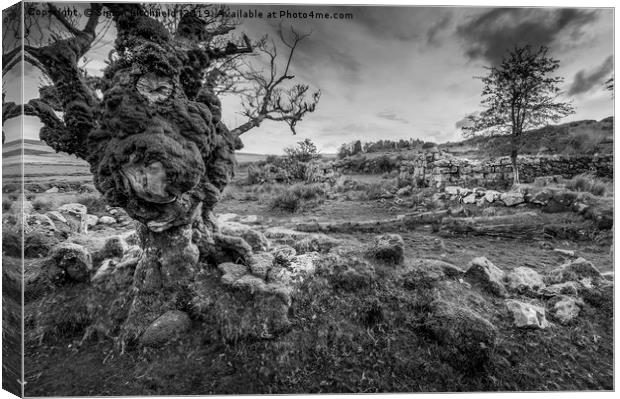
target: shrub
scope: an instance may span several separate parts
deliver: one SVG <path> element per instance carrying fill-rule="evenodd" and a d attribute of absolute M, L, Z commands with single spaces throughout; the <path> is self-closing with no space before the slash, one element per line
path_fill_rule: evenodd
<path fill-rule="evenodd" d="M 574 177 L 566 182 L 566 187 L 572 190 L 585 192 L 589 192 L 594 195 L 600 196 L 604 196 L 607 191 L 607 187 L 609 183 L 605 183 L 600 179 L 592 175 L 588 174 L 581 174 Z"/>
<path fill-rule="evenodd" d="M 5 212 L 9 211 L 13 202 L 9 199 L 8 198 L 2 200 L 2 208 L 3 212 Z"/>
<path fill-rule="evenodd" d="M 294 213 L 299 211 L 306 207 L 320 203 L 324 198 L 326 194 L 325 187 L 321 184 L 311 184 L 307 185 L 301 184 L 297 184 L 287 188 L 281 193 L 276 196 L 271 200 L 270 207 L 273 210 L 281 211 L 290 213 Z"/>
<path fill-rule="evenodd" d="M 47 201 L 42 199 L 37 199 L 32 202 L 33 209 L 40 213 L 44 213 L 53 209 L 53 205 L 51 201 Z"/>
<path fill-rule="evenodd" d="M 300 162 L 304 163 L 319 158 L 319 154 L 316 146 L 310 139 L 306 138 L 305 140 L 298 142 L 296 146 L 292 147 L 285 148 L 284 151 L 288 159 L 294 162 Z"/>
<path fill-rule="evenodd" d="M 87 208 L 87 212 L 91 214 L 100 214 L 104 212 L 107 204 L 106 200 L 102 196 L 98 195 L 90 194 L 84 194 L 77 197 L 76 202 L 86 206 Z"/>
<path fill-rule="evenodd" d="M 429 149 L 435 147 L 436 147 L 436 143 L 432 142 L 426 142 L 422 145 L 422 149 Z"/>

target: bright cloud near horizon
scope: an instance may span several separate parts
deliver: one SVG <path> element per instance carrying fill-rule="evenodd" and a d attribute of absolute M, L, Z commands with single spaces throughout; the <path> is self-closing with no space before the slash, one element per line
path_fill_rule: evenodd
<path fill-rule="evenodd" d="M 565 99 L 573 102 L 577 112 L 564 120 L 601 119 L 613 115 L 613 101 L 609 92 L 604 89 L 604 82 L 613 75 L 613 9 L 437 7 L 371 6 L 304 6 L 278 5 L 266 6 L 233 4 L 231 10 L 259 10 L 266 15 L 269 11 L 284 10 L 299 12 L 321 11 L 351 13 L 352 20 L 241 19 L 237 31 L 255 39 L 267 34 L 275 39 L 279 25 L 313 34 L 299 45 L 291 70 L 298 80 L 320 90 L 322 95 L 315 112 L 306 116 L 297 128 L 297 135 L 293 136 L 287 125 L 268 121 L 243 135 L 244 152 L 269 154 L 282 153 L 283 148 L 306 138 L 312 139 L 323 153 L 334 153 L 341 144 L 355 140 L 369 141 L 409 138 L 438 142 L 461 140 L 459 122 L 467 115 L 480 110 L 482 83 L 473 77 L 485 75 L 485 66 L 496 64 L 506 51 L 518 45 L 548 46 L 552 57 L 561 60 L 557 74 L 564 77 Z M 224 120 L 230 129 L 244 122 L 238 97 L 223 96 Z M 100 74 L 110 47 L 103 46 L 87 55 L 92 60 L 87 66 L 91 73 Z M 26 101 L 36 96 L 40 73 L 26 66 Z M 25 138 L 37 139 L 40 122 L 28 117 L 24 122 Z M 8 142 L 19 137 L 17 120 L 4 124 Z M 7 88 L 16 88 L 17 70 L 3 79 Z M 115 34 L 111 28 L 107 35 Z"/>

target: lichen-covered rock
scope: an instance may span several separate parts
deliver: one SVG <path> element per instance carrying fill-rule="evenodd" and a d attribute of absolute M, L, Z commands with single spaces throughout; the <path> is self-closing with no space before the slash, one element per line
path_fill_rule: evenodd
<path fill-rule="evenodd" d="M 292 247 L 288 245 L 282 245 L 273 249 L 271 252 L 275 258 L 275 262 L 281 266 L 285 267 L 289 265 L 293 260 L 297 254 L 296 250 Z"/>
<path fill-rule="evenodd" d="M 400 235 L 396 234 L 385 234 L 376 237 L 368 247 L 366 251 L 366 255 L 372 258 L 393 264 L 401 264 L 404 259 L 404 241 Z"/>
<path fill-rule="evenodd" d="M 69 203 L 62 206 L 58 208 L 58 212 L 63 216 L 72 230 L 76 232 L 85 233 L 88 231 L 87 220 L 87 208 L 85 205 L 77 203 Z"/>
<path fill-rule="evenodd" d="M 475 193 L 471 193 L 462 198 L 462 203 L 467 204 L 472 204 L 476 202 L 476 197 Z"/>
<path fill-rule="evenodd" d="M 595 283 L 599 281 L 603 278 L 599 270 L 594 265 L 583 258 L 578 258 L 578 259 L 567 262 L 563 264 L 559 267 L 551 271 L 544 279 L 550 284 L 555 284 L 570 281 L 580 281 L 584 279 L 590 279 Z"/>
<path fill-rule="evenodd" d="M 61 212 L 57 211 L 48 211 L 47 213 L 46 211 L 46 216 L 48 216 L 51 220 L 56 221 L 63 223 L 67 223 L 67 221 L 65 217 L 63 216 Z"/>
<path fill-rule="evenodd" d="M 523 193 L 516 191 L 509 191 L 511 192 L 502 193 L 500 196 L 500 200 L 507 206 L 514 206 L 525 202 L 524 196 Z"/>
<path fill-rule="evenodd" d="M 140 343 L 145 346 L 151 346 L 156 347 L 177 338 L 191 327 L 191 321 L 188 315 L 184 312 L 177 310 L 171 310 L 166 312 L 149 325 L 140 338 Z"/>
<path fill-rule="evenodd" d="M 226 262 L 219 265 L 218 264 L 218 268 L 223 274 L 221 278 L 222 283 L 226 285 L 231 285 L 240 278 L 248 272 L 247 266 L 230 262 Z"/>
<path fill-rule="evenodd" d="M 473 259 L 469 264 L 464 277 L 474 284 L 498 296 L 506 296 L 507 292 L 503 282 L 505 277 L 505 273 L 484 257 L 479 257 Z"/>
<path fill-rule="evenodd" d="M 495 202 L 495 200 L 499 199 L 501 194 L 500 192 L 492 190 L 487 190 L 484 195 L 483 197 L 486 202 L 491 203 Z"/>
<path fill-rule="evenodd" d="M 342 244 L 342 240 L 337 239 L 329 236 L 325 234 L 317 233 L 315 234 L 310 234 L 302 239 L 296 240 L 290 245 L 298 252 L 296 253 L 302 254 L 308 252 L 316 252 L 325 253 L 337 246 Z"/>
<path fill-rule="evenodd" d="M 86 223 L 87 227 L 93 227 L 97 225 L 99 221 L 99 217 L 95 215 L 89 214 L 88 213 L 85 217 L 86 219 Z"/>
<path fill-rule="evenodd" d="M 100 251 L 100 255 L 103 259 L 108 258 L 118 257 L 122 257 L 126 250 L 128 246 L 124 239 L 120 236 L 114 236 L 107 239 L 104 244 Z"/>
<path fill-rule="evenodd" d="M 251 273 L 263 279 L 265 279 L 269 270 L 274 266 L 275 258 L 273 254 L 266 252 L 262 252 L 257 254 L 252 255 L 249 266 Z"/>
<path fill-rule="evenodd" d="M 307 279 L 315 274 L 318 260 L 322 257 L 318 252 L 310 252 L 304 254 L 298 255 L 293 258 L 289 264 L 283 267 L 275 267 L 270 270 L 267 276 L 269 281 L 273 281 L 284 284 L 288 286 L 297 287 Z"/>
<path fill-rule="evenodd" d="M 116 223 L 116 219 L 114 217 L 108 216 L 101 216 L 98 222 L 101 224 L 106 225 L 110 225 Z"/>
<path fill-rule="evenodd" d="M 506 306 L 513 319 L 515 326 L 521 328 L 527 328 L 544 329 L 550 325 L 546 319 L 545 310 L 543 307 L 536 305 L 515 300 L 507 300 Z"/>
<path fill-rule="evenodd" d="M 251 246 L 252 250 L 257 252 L 268 251 L 270 246 L 269 242 L 265 236 L 260 232 L 251 228 L 250 226 L 240 223 L 229 221 L 220 223 L 219 227 L 222 234 L 233 236 L 241 237 Z"/>
<path fill-rule="evenodd" d="M 441 260 L 431 259 L 416 259 L 411 261 L 407 260 L 407 270 L 415 269 L 419 269 L 431 271 L 438 273 L 441 275 L 451 279 L 458 279 L 463 277 L 465 273 L 463 269 L 457 266 L 447 262 Z"/>
<path fill-rule="evenodd" d="M 545 287 L 545 284 L 541 275 L 533 269 L 525 267 L 519 267 L 514 269 L 506 275 L 506 280 L 508 288 L 513 291 L 521 293 L 534 293 Z"/>
<path fill-rule="evenodd" d="M 497 334 L 497 330 L 494 325 L 473 310 L 451 303 L 439 300 L 433 303 L 429 315 L 425 318 L 424 328 L 429 331 L 434 338 L 445 347 L 454 349 L 454 358 L 448 359 L 454 363 L 463 365 L 467 364 L 467 367 L 478 368 L 488 361 L 495 347 Z"/>
<path fill-rule="evenodd" d="M 579 314 L 584 303 L 580 300 L 572 297 L 564 296 L 558 296 L 553 298 L 549 303 L 550 308 L 550 312 L 553 317 L 562 324 L 568 324 L 574 320 Z"/>
<path fill-rule="evenodd" d="M 82 245 L 66 242 L 60 244 L 53 248 L 49 257 L 47 267 L 48 276 L 52 282 L 60 285 L 69 282 L 85 282 L 89 281 L 92 268 L 92 262 L 90 253 Z"/>
<path fill-rule="evenodd" d="M 577 296 L 581 286 L 581 284 L 577 282 L 573 281 L 567 281 L 567 282 L 549 285 L 543 288 L 540 292 L 543 296 L 550 297 L 561 295 Z"/>

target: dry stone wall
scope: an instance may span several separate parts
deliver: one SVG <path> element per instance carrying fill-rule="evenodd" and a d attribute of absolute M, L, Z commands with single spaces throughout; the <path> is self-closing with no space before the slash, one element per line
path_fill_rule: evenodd
<path fill-rule="evenodd" d="M 460 185 L 468 187 L 479 186 L 483 187 L 502 188 L 511 186 L 513 177 L 513 169 L 509 158 L 505 157 L 479 162 L 456 158 L 449 154 L 438 152 L 420 154 L 414 158 L 401 161 L 399 173 L 399 186 L 430 187 L 442 188 L 448 185 Z M 580 173 L 592 173 L 600 177 L 613 178 L 613 155 L 587 156 L 555 156 L 520 156 L 518 162 L 521 181 L 525 183 L 532 182 L 536 177 L 554 175 L 570 178 Z"/>

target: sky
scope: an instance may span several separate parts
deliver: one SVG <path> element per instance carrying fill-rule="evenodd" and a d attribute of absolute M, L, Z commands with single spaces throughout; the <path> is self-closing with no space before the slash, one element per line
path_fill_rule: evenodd
<path fill-rule="evenodd" d="M 547 46 L 552 57 L 561 61 L 556 74 L 565 78 L 562 86 L 566 100 L 572 101 L 577 112 L 563 120 L 602 119 L 613 114 L 613 100 L 610 93 L 604 90 L 604 83 L 613 73 L 613 13 L 612 9 L 436 7 L 373 6 L 361 7 L 232 5 L 232 10 L 260 11 L 266 16 L 270 11 L 350 13 L 353 19 L 327 20 L 284 18 L 263 18 L 241 19 L 237 31 L 255 39 L 267 34 L 276 39 L 279 25 L 312 35 L 299 45 L 291 68 L 297 80 L 321 91 L 321 97 L 315 112 L 306 116 L 298 125 L 295 137 L 285 124 L 268 122 L 242 135 L 245 153 L 282 153 L 282 149 L 306 138 L 312 139 L 322 153 L 335 153 L 341 144 L 355 140 L 369 141 L 408 138 L 439 142 L 463 139 L 459 128 L 465 116 L 480 110 L 482 83 L 474 77 L 486 74 L 484 67 L 499 63 L 507 50 L 517 45 Z M 224 120 L 230 129 L 244 122 L 238 96 L 223 96 Z M 90 73 L 99 75 L 110 47 L 101 46 L 87 55 L 91 61 L 86 65 Z M 36 96 L 40 73 L 31 67 L 26 67 L 25 100 Z M 40 125 L 34 118 L 25 118 L 25 138 L 37 138 Z M 9 141 L 18 137 L 17 121 L 4 125 Z M 16 86 L 16 70 L 3 77 L 7 88 Z M 255 57 L 252 62 L 260 65 L 261 59 Z M 106 37 L 115 35 L 112 27 Z"/>

